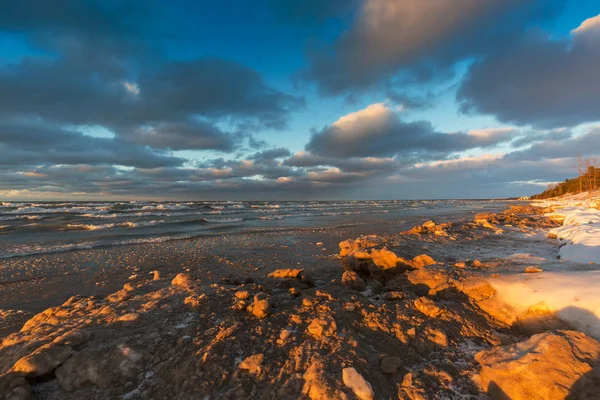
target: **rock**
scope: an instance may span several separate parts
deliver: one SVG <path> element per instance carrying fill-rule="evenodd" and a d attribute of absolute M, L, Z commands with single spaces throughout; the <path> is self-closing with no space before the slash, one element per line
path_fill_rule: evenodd
<path fill-rule="evenodd" d="M 369 250 L 361 249 L 356 250 L 346 255 L 346 262 L 350 270 L 366 272 L 370 274 L 374 274 L 383 271 L 390 272 L 394 272 L 400 264 L 402 266 L 406 269 L 407 262 L 404 258 L 399 257 L 393 252 L 386 248 L 376 249 L 378 248 L 368 249 Z"/>
<path fill-rule="evenodd" d="M 367 249 L 371 247 L 375 246 L 379 243 L 378 237 L 374 236 L 366 236 L 353 240 L 349 239 L 339 243 L 340 253 L 338 254 L 342 257 L 346 256 L 352 252 L 361 249 Z"/>
<path fill-rule="evenodd" d="M 68 345 L 75 347 L 80 345 L 86 342 L 91 336 L 89 331 L 82 329 L 74 329 L 69 331 L 53 340 L 53 343 Z"/>
<path fill-rule="evenodd" d="M 344 368 L 342 372 L 342 379 L 345 386 L 351 389 L 358 399 L 363 400 L 374 400 L 374 393 L 372 388 L 370 384 L 357 372 L 355 368 L 350 367 L 348 368 Z"/>
<path fill-rule="evenodd" d="M 482 367 L 480 375 L 483 388 L 494 399 L 528 400 L 533 399 L 576 399 L 583 398 L 575 394 L 581 392 L 597 393 L 599 360 L 600 356 L 600 343 L 580 332 L 556 330 L 538 334 L 522 342 L 507 346 L 496 347 L 478 353 L 475 357 Z"/>
<path fill-rule="evenodd" d="M 243 370 L 249 371 L 250 373 L 254 373 L 259 372 L 264 358 L 263 354 L 257 354 L 250 356 L 245 359 L 239 364 L 239 368 Z"/>
<path fill-rule="evenodd" d="M 436 226 L 436 223 L 434 221 L 430 220 L 422 224 L 422 227 L 428 230 L 434 230 Z"/>
<path fill-rule="evenodd" d="M 543 269 L 535 266 L 527 266 L 524 270 L 525 273 L 538 273 L 543 272 Z"/>
<path fill-rule="evenodd" d="M 406 276 L 410 282 L 414 285 L 417 293 L 423 295 L 435 295 L 448 289 L 454 284 L 454 280 L 449 277 L 447 272 L 437 266 L 430 266 L 408 272 Z"/>
<path fill-rule="evenodd" d="M 171 282 L 172 285 L 176 286 L 189 287 L 189 286 L 193 280 L 192 276 L 190 274 L 186 273 L 180 273 L 176 275 L 176 276 Z"/>
<path fill-rule="evenodd" d="M 466 267 L 466 263 L 463 261 L 458 261 L 454 263 L 454 266 L 457 268 L 464 268 Z"/>
<path fill-rule="evenodd" d="M 426 327 L 422 333 L 422 337 L 430 343 L 440 347 L 448 347 L 448 339 L 446 334 L 441 330 L 429 327 Z"/>
<path fill-rule="evenodd" d="M 248 291 L 244 290 L 240 290 L 235 292 L 235 296 L 237 299 L 244 300 L 248 299 L 250 297 L 250 293 Z"/>
<path fill-rule="evenodd" d="M 304 271 L 298 276 L 297 280 L 298 279 L 300 279 L 301 282 L 309 286 L 309 287 L 313 287 L 315 286 L 315 282 L 313 278 L 308 274 Z"/>
<path fill-rule="evenodd" d="M 431 257 L 425 254 L 420 254 L 422 255 L 417 256 L 412 259 L 410 263 L 413 268 L 418 269 L 429 265 L 436 264 L 436 261 Z"/>
<path fill-rule="evenodd" d="M 480 260 L 476 259 L 474 261 L 473 259 L 472 266 L 478 268 L 479 268 L 483 266 L 483 265 Z"/>
<path fill-rule="evenodd" d="M 143 354 L 125 345 L 119 345 L 119 346 L 107 348 L 99 347 L 77 353 L 70 358 L 56 370 L 55 375 L 60 386 L 66 391 L 72 391 L 79 388 L 90 385 L 97 386 L 101 388 L 107 388 L 117 384 L 124 384 L 129 381 L 141 371 L 141 367 Z"/>
<path fill-rule="evenodd" d="M 31 397 L 31 387 L 23 375 L 15 372 L 9 372 L 0 376 L 0 400 L 29 400 Z"/>
<path fill-rule="evenodd" d="M 489 282 L 483 279 L 479 278 L 471 278 L 462 282 L 459 286 L 460 291 L 468 296 L 475 301 L 481 301 L 489 298 L 493 296 L 496 292 Z"/>
<path fill-rule="evenodd" d="M 295 287 L 290 287 L 288 291 L 292 297 L 297 297 L 301 295 L 301 290 Z"/>
<path fill-rule="evenodd" d="M 407 398 L 411 400 L 425 400 L 427 399 L 425 391 L 421 388 L 415 387 L 413 384 L 413 374 L 410 372 L 403 377 L 403 380 L 399 388 L 399 391 L 402 391 Z M 401 396 L 399 392 L 398 397 L 400 399 L 406 398 Z"/>
<path fill-rule="evenodd" d="M 266 317 L 270 314 L 271 310 L 271 304 L 268 298 L 266 298 L 260 294 L 256 294 L 254 298 L 254 302 L 252 308 L 252 314 L 261 319 Z"/>
<path fill-rule="evenodd" d="M 155 281 L 160 279 L 161 277 L 160 271 L 156 270 L 152 272 L 153 276 L 153 280 Z"/>
<path fill-rule="evenodd" d="M 413 302 L 416 309 L 425 315 L 434 318 L 440 315 L 442 311 L 431 299 L 425 297 L 421 297 Z"/>
<path fill-rule="evenodd" d="M 16 372 L 20 372 L 30 377 L 39 377 L 49 374 L 66 360 L 73 355 L 73 348 L 69 345 L 54 343 L 50 343 L 39 348 L 29 355 L 18 360 L 14 365 L 12 369 Z"/>
<path fill-rule="evenodd" d="M 354 271 L 350 270 L 345 270 L 342 276 L 342 284 L 354 290 L 361 291 L 366 290 L 366 285 L 363 279 Z"/>
<path fill-rule="evenodd" d="M 194 295 L 187 296 L 184 300 L 184 304 L 190 306 L 194 308 L 198 308 L 203 302 L 204 299 L 206 299 L 206 294 L 203 293 L 202 295 L 192 294 Z"/>
<path fill-rule="evenodd" d="M 301 392 L 310 399 L 313 400 L 347 400 L 347 397 L 345 393 L 329 385 L 325 378 L 326 374 L 322 361 L 315 360 L 310 366 L 303 375 L 304 385 Z"/>
<path fill-rule="evenodd" d="M 123 322 L 132 322 L 138 320 L 139 316 L 139 314 L 135 313 L 128 313 L 123 315 L 118 318 L 118 321 Z"/>
<path fill-rule="evenodd" d="M 402 292 L 396 291 L 390 291 L 386 293 L 385 294 L 384 299 L 388 301 L 395 301 L 400 300 L 404 298 L 404 294 Z"/>
<path fill-rule="evenodd" d="M 325 317 L 321 318 L 314 318 L 307 328 L 308 332 L 313 336 L 319 338 L 332 337 L 336 336 L 337 332 L 337 325 L 334 319 L 330 317 Z"/>
<path fill-rule="evenodd" d="M 380 365 L 380 369 L 383 373 L 388 374 L 392 374 L 398 370 L 402 364 L 402 362 L 400 358 L 396 357 L 385 357 L 381 360 Z"/>
<path fill-rule="evenodd" d="M 290 337 L 292 333 L 291 331 L 287 329 L 283 329 L 280 333 L 279 337 L 280 337 L 281 340 L 285 340 Z"/>
<path fill-rule="evenodd" d="M 303 269 L 278 269 L 269 274 L 268 276 L 274 278 L 296 278 L 305 270 Z"/>

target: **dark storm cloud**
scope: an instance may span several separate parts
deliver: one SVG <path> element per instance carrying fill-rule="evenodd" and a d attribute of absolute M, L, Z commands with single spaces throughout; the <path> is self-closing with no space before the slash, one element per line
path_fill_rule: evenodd
<path fill-rule="evenodd" d="M 254 153 L 247 158 L 250 160 L 254 160 L 257 162 L 268 162 L 272 161 L 277 158 L 281 158 L 290 156 L 291 154 L 289 150 L 284 148 L 272 148 L 274 149 L 269 149 Z"/>
<path fill-rule="evenodd" d="M 363 110 L 348 115 L 341 118 L 333 124 L 313 134 L 310 140 L 306 146 L 306 150 L 320 156 L 341 158 L 346 157 L 366 157 L 419 154 L 425 159 L 430 159 L 454 152 L 462 151 L 474 148 L 484 148 L 493 146 L 513 139 L 517 133 L 513 130 L 509 129 L 474 131 L 467 133 L 460 132 L 451 134 L 436 132 L 430 123 L 425 121 L 408 122 L 401 120 L 394 111 L 382 104 L 374 104 Z"/>
<path fill-rule="evenodd" d="M 386 173 L 398 169 L 401 164 L 393 158 L 375 158 L 371 157 L 363 158 L 338 158 L 317 156 L 310 153 L 298 153 L 284 160 L 283 164 L 288 166 L 302 168 L 307 168 L 327 166 L 338 168 L 343 172 L 359 173 L 368 172 L 377 172 Z"/>
<path fill-rule="evenodd" d="M 92 65 L 72 63 L 67 60 L 34 59 L 25 60 L 20 64 L 0 70 L 0 116 L 28 115 L 67 124 L 89 124 L 120 128 L 183 119 L 195 115 L 217 118 L 246 119 L 259 121 L 266 127 L 283 127 L 289 112 L 302 104 L 300 99 L 283 93 L 267 85 L 258 73 L 251 69 L 231 61 L 214 58 L 207 58 L 170 63 L 157 69 L 143 72 L 137 81 L 129 81 L 125 75 L 118 78 L 105 75 L 95 70 Z"/>
<path fill-rule="evenodd" d="M 363 0 L 361 8 L 352 27 L 340 35 L 332 46 L 309 53 L 311 64 L 303 76 L 317 81 L 322 91 L 329 94 L 340 94 L 350 89 L 363 88 L 381 82 L 395 75 L 402 69 L 406 72 L 412 72 L 412 78 L 421 81 L 444 75 L 456 61 L 491 50 L 489 44 L 493 43 L 494 51 L 509 45 L 522 35 L 530 23 L 553 18 L 563 7 L 565 0 L 540 1 L 536 0 L 491 0 L 487 1 L 471 0 L 439 0 L 434 2 L 418 0 Z"/>
<path fill-rule="evenodd" d="M 535 131 L 525 132 L 522 136 L 512 141 L 511 144 L 512 147 L 519 147 L 537 142 L 547 141 L 550 140 L 555 141 L 559 141 L 567 139 L 570 139 L 573 135 L 572 131 L 567 129 L 557 129 L 559 130 L 547 131 L 543 132 Z"/>
<path fill-rule="evenodd" d="M 31 45 L 34 55 L 24 56 L 0 68 L 0 118 L 43 121 L 54 126 L 92 125 L 107 128 L 123 140 L 161 149 L 216 150 L 230 152 L 240 146 L 239 142 L 249 138 L 249 130 L 285 128 L 289 114 L 304 103 L 301 98 L 289 95 L 267 84 L 257 71 L 236 62 L 216 57 L 205 57 L 180 61 L 169 60 L 158 47 L 165 33 L 174 31 L 173 27 L 166 27 L 160 11 L 166 5 L 152 1 L 56 1 L 26 0 L 7 4 L 0 14 L 0 32 L 16 33 Z M 221 126 L 232 127 L 222 131 Z"/>
<path fill-rule="evenodd" d="M 78 132 L 50 126 L 18 123 L 12 124 L 0 123 L 0 165 L 20 165 L 59 164 L 115 164 L 151 168 L 165 166 L 177 166 L 182 164 L 184 160 L 147 147 L 133 145 L 117 138 L 100 138 L 87 136 Z"/>
<path fill-rule="evenodd" d="M 510 153 L 505 158 L 513 160 L 525 160 L 534 161 L 544 159 L 575 157 L 579 155 L 586 156 L 591 156 L 598 155 L 598 149 L 600 149 L 600 127 L 596 127 L 581 136 L 575 137 L 569 140 L 547 140 L 542 142 L 534 143 L 530 148 L 523 150 Z"/>
<path fill-rule="evenodd" d="M 547 128 L 575 125 L 600 119 L 600 81 L 599 77 L 600 55 L 600 17 L 592 19 L 573 32 L 571 40 L 555 40 L 540 34 L 532 35 L 515 46 L 487 58 L 471 67 L 458 93 L 458 98 L 462 103 L 463 111 L 495 115 L 501 121 L 524 125 L 531 125 Z"/>
<path fill-rule="evenodd" d="M 230 152 L 234 149 L 234 144 L 233 136 L 223 132 L 216 127 L 208 123 L 200 121 L 192 122 L 170 122 L 160 123 L 147 127 L 142 127 L 129 131 L 122 135 L 128 140 L 141 145 L 146 145 L 154 148 L 163 149 L 179 150 L 190 149 L 209 149 Z"/>

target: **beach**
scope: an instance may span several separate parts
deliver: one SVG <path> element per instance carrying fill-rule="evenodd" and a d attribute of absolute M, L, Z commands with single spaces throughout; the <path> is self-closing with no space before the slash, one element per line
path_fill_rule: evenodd
<path fill-rule="evenodd" d="M 510 392 L 511 398 L 526 398 L 554 368 L 571 379 L 547 396 L 585 398 L 597 383 L 582 365 L 594 365 L 597 335 L 594 303 L 577 287 L 581 299 L 567 291 L 560 296 L 579 302 L 580 308 L 563 311 L 571 302 L 553 302 L 556 285 L 544 292 L 534 285 L 542 279 L 555 283 L 554 273 L 596 273 L 598 264 L 556 258 L 565 246 L 553 232 L 563 232 L 569 217 L 555 218 L 562 208 L 585 206 L 560 201 L 556 204 L 515 201 L 442 201 L 410 206 L 363 204 L 345 205 L 344 215 L 323 215 L 289 217 L 286 226 L 249 226 L 174 240 L 163 240 L 5 257 L 1 262 L 0 304 L 4 315 L 0 353 L 0 387 L 17 399 L 258 398 L 326 398 L 475 399 L 498 398 Z M 546 357 L 549 365 L 535 365 L 527 387 L 518 383 L 517 375 L 532 365 L 525 355 L 510 362 L 515 345 L 527 354 L 557 351 L 565 343 L 576 343 L 588 356 L 568 354 L 574 360 L 557 367 L 552 357 Z M 587 316 L 586 324 L 575 324 L 572 316 Z M 509 363 L 521 362 L 519 369 Z"/>

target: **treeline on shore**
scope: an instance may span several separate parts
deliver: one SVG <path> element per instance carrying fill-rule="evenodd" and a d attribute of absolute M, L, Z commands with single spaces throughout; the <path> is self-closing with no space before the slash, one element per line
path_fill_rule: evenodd
<path fill-rule="evenodd" d="M 565 180 L 564 182 L 551 184 L 546 190 L 539 194 L 530 197 L 533 199 L 543 199 L 560 196 L 568 194 L 575 194 L 587 191 L 597 190 L 600 185 L 600 166 L 597 158 L 589 159 L 583 159 L 579 157 L 577 166 L 579 173 L 577 177 Z"/>

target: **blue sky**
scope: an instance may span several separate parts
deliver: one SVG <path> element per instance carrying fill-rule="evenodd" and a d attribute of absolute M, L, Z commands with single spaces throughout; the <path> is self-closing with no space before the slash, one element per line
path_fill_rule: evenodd
<path fill-rule="evenodd" d="M 59 1 L 51 5 L 39 0 L 27 0 L 7 5 L 0 19 L 0 200 L 152 198 L 156 199 L 329 199 L 499 197 L 526 195 L 541 191 L 547 184 L 575 175 L 574 158 L 600 156 L 600 127 L 600 3 L 590 0 L 491 0 L 483 3 L 469 0 L 301 0 L 223 1 Z"/>

